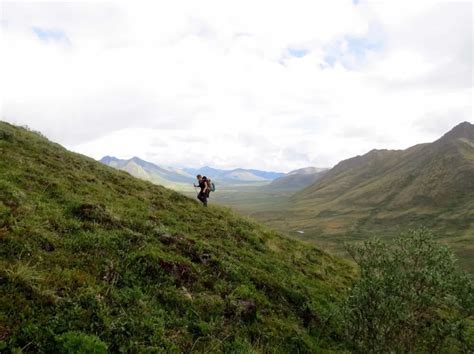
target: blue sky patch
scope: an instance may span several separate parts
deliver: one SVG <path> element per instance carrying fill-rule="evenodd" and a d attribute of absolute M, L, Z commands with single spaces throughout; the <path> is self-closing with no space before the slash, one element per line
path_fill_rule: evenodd
<path fill-rule="evenodd" d="M 342 38 L 331 43 L 326 48 L 326 54 L 324 58 L 325 66 L 333 67 L 338 62 L 348 69 L 356 69 L 364 64 L 367 59 L 367 55 L 371 52 L 376 52 L 383 49 L 383 32 L 374 26 L 371 26 L 366 36 L 355 36 L 347 35 Z"/>
<path fill-rule="evenodd" d="M 334 55 L 326 55 L 324 58 L 325 63 L 332 67 L 333 67 L 337 59 Z"/>
<path fill-rule="evenodd" d="M 345 38 L 348 50 L 348 52 L 354 55 L 359 58 L 363 58 L 368 51 L 376 51 L 382 48 L 382 42 L 377 39 L 372 38 L 368 37 L 360 37 L 346 36 Z"/>
<path fill-rule="evenodd" d="M 70 43 L 69 39 L 65 33 L 64 31 L 57 29 L 48 29 L 37 27 L 33 27 L 32 29 L 33 31 L 40 40 L 46 42 L 54 41 L 55 42 L 59 42 Z"/>
<path fill-rule="evenodd" d="M 305 49 L 301 49 L 289 48 L 288 51 L 289 55 L 293 57 L 301 58 L 305 56 L 309 53 L 309 51 Z"/>

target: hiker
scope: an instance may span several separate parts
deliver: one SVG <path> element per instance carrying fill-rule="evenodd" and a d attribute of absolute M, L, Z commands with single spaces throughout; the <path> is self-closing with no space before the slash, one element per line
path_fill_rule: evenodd
<path fill-rule="evenodd" d="M 202 202 L 205 207 L 207 207 L 207 199 L 209 196 L 209 189 L 207 181 L 207 178 L 202 176 L 199 173 L 197 176 L 198 184 L 197 186 L 194 184 L 195 187 L 199 187 L 200 189 L 199 193 L 196 197 Z"/>

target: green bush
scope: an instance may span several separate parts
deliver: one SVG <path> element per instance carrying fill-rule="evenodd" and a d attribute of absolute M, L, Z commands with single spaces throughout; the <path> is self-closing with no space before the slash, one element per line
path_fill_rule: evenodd
<path fill-rule="evenodd" d="M 452 252 L 448 248 L 435 242 L 428 231 L 421 229 L 401 236 L 389 245 L 376 239 L 366 242 L 361 246 L 350 247 L 349 252 L 360 268 L 360 278 L 352 289 L 344 310 L 346 330 L 356 352 L 372 353 L 389 352 L 439 352 L 448 347 L 450 352 L 462 352 L 469 347 L 467 321 L 474 312 L 474 283 L 471 277 L 458 271 Z"/>
<path fill-rule="evenodd" d="M 66 354 L 100 354 L 107 353 L 107 345 L 103 342 L 97 337 L 93 335 L 89 335 L 81 332 L 67 332 L 57 337 L 59 345 L 59 352 Z"/>

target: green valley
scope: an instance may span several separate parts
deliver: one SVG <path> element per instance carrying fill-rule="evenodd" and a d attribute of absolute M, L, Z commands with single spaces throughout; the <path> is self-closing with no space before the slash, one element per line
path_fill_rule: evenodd
<path fill-rule="evenodd" d="M 435 142 L 417 145 L 405 150 L 374 150 L 362 156 L 358 156 L 341 162 L 310 186 L 290 196 L 281 194 L 275 199 L 262 190 L 257 193 L 239 193 L 249 198 L 215 197 L 224 204 L 232 206 L 245 214 L 254 217 L 279 230 L 284 230 L 292 237 L 308 240 L 332 252 L 346 256 L 345 243 L 367 239 L 371 235 L 383 235 L 386 239 L 410 228 L 424 226 L 438 234 L 441 241 L 451 245 L 457 254 L 464 269 L 474 272 L 474 126 L 466 122 L 457 126 Z"/>
<path fill-rule="evenodd" d="M 6 1 L 0 3 L 1 22 L 2 86 L 0 105 L 0 354 L 474 354 L 474 158 L 472 1 L 232 1 Z"/>

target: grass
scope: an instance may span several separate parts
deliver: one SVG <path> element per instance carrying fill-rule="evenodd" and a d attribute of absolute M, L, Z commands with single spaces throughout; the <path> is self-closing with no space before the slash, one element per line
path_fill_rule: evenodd
<path fill-rule="evenodd" d="M 354 268 L 347 262 L 306 244 L 289 239 L 225 208 L 214 206 L 205 209 L 195 201 L 171 190 L 135 178 L 83 156 L 72 153 L 33 132 L 0 122 L 0 351 L 49 352 L 201 352 L 268 353 L 344 351 L 345 345 L 337 318 L 338 308 L 354 278 Z"/>
<path fill-rule="evenodd" d="M 290 192 L 282 191 L 265 191 L 263 186 L 224 186 L 220 185 L 217 191 L 210 194 L 210 203 L 213 203 L 233 208 L 246 216 L 251 216 L 256 212 L 269 210 L 273 207 L 277 210 L 284 207 L 285 202 L 291 194 Z M 193 198 L 197 197 L 195 191 L 188 193 L 184 193 L 189 197 Z"/>
<path fill-rule="evenodd" d="M 474 236 L 474 230 L 472 226 L 472 216 L 452 213 L 447 215 L 442 212 L 434 213 L 408 213 L 400 214 L 396 212 L 383 215 L 375 215 L 363 210 L 355 211 L 345 211 L 341 213 L 320 211 L 314 207 L 310 207 L 306 210 L 296 210 L 284 207 L 279 210 L 273 203 L 267 211 L 262 208 L 251 210 L 252 203 L 248 203 L 249 208 L 242 207 L 236 210 L 246 210 L 247 214 L 263 222 L 268 226 L 285 232 L 293 238 L 308 241 L 331 253 L 346 257 L 345 245 L 367 239 L 373 236 L 380 236 L 386 239 L 390 239 L 407 230 L 424 226 L 439 236 L 439 241 L 450 246 L 456 254 L 463 269 L 472 273 L 474 272 L 474 248 L 473 244 Z M 296 230 L 304 230 L 304 235 L 297 234 Z"/>

